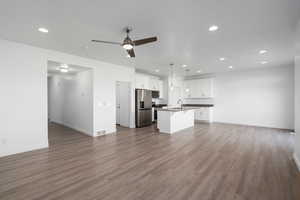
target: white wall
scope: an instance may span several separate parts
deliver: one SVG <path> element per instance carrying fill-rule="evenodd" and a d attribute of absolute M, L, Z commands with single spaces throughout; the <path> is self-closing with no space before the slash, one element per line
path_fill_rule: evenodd
<path fill-rule="evenodd" d="M 8 155 L 40 148 L 44 148 L 48 147 L 47 129 L 47 64 L 48 60 L 74 65 L 83 66 L 93 69 L 94 109 L 94 126 L 93 135 L 95 136 L 97 131 L 104 130 L 108 133 L 115 132 L 116 101 L 115 94 L 116 81 L 125 81 L 130 82 L 134 85 L 134 69 L 76 56 L 55 51 L 38 48 L 5 40 L 0 40 L 0 89 L 1 93 L 0 104 L 1 121 L 0 130 L 0 156 Z M 134 94 L 131 103 L 131 126 L 134 126 Z M 132 87 L 132 92 L 134 92 L 134 87 Z"/>
<path fill-rule="evenodd" d="M 106 64 L 105 68 L 94 70 L 94 107 L 95 105 L 94 114 L 95 115 L 94 122 L 94 128 L 95 134 L 100 131 L 104 130 L 108 133 L 116 132 L 116 82 L 118 81 L 131 82 L 131 106 L 130 111 L 131 109 L 130 120 L 131 128 L 135 127 L 135 94 L 134 92 L 135 72 L 133 68 L 120 67 L 116 67 L 115 65 L 110 64 Z"/>
<path fill-rule="evenodd" d="M 294 157 L 298 165 L 299 170 L 300 172 L 300 21 L 299 21 L 297 29 L 297 34 L 298 38 L 296 40 L 296 47 L 295 66 L 295 130 L 296 134 L 295 141 L 295 150 Z"/>
<path fill-rule="evenodd" d="M 294 66 L 282 66 L 284 67 L 268 68 L 235 72 L 236 71 L 216 74 L 214 85 L 215 97 L 214 121 L 227 123 L 242 124 L 275 128 L 294 129 Z"/>
<path fill-rule="evenodd" d="M 92 136 L 93 136 L 93 75 L 92 70 L 88 70 L 76 74 L 71 76 L 63 76 L 55 75 L 50 78 L 48 82 L 49 86 L 49 99 L 49 110 L 50 120 L 54 122 L 59 123 Z"/>
<path fill-rule="evenodd" d="M 0 41 L 0 89 L 1 93 L 0 104 L 0 156 L 47 147 L 48 145 L 47 130 L 47 61 L 39 50 L 34 48 L 29 48 L 26 46 L 5 41 Z"/>
<path fill-rule="evenodd" d="M 295 61 L 295 130 L 296 134 L 295 141 L 295 152 L 294 156 L 295 156 L 299 166 L 299 171 L 300 169 L 300 56 L 296 56 Z"/>

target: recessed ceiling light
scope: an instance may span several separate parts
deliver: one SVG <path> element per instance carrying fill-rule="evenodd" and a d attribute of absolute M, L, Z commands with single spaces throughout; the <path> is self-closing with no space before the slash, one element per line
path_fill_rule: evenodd
<path fill-rule="evenodd" d="M 209 27 L 209 31 L 213 32 L 218 30 L 220 28 L 218 26 L 214 25 L 213 25 Z"/>
<path fill-rule="evenodd" d="M 128 58 L 130 58 L 130 55 L 128 54 L 125 56 Z"/>
<path fill-rule="evenodd" d="M 184 68 L 186 68 L 188 66 L 185 64 L 181 66 Z"/>
<path fill-rule="evenodd" d="M 59 70 L 63 73 L 66 73 L 70 70 L 63 68 Z"/>
<path fill-rule="evenodd" d="M 266 61 L 262 61 L 259 63 L 264 64 L 262 65 L 269 63 Z"/>
<path fill-rule="evenodd" d="M 62 63 L 61 68 L 68 69 L 70 67 L 66 64 L 63 64 Z"/>
<path fill-rule="evenodd" d="M 201 73 L 202 71 L 201 70 L 197 70 L 197 73 Z"/>
<path fill-rule="evenodd" d="M 37 30 L 43 33 L 48 33 L 49 32 L 48 29 L 42 27 Z"/>
<path fill-rule="evenodd" d="M 225 61 L 227 59 L 223 57 L 222 57 L 218 59 L 221 61 Z"/>
<path fill-rule="evenodd" d="M 233 69 L 233 66 L 230 66 L 227 68 L 232 69 Z"/>
<path fill-rule="evenodd" d="M 261 50 L 260 49 L 259 54 L 263 54 L 267 53 L 267 50 Z"/>
<path fill-rule="evenodd" d="M 159 72 L 161 70 L 157 69 L 156 68 L 155 72 Z"/>

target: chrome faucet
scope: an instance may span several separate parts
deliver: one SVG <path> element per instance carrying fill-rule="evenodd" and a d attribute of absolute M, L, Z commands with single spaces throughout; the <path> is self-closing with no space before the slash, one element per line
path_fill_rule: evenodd
<path fill-rule="evenodd" d="M 183 108 L 183 103 L 182 99 L 179 99 L 177 102 L 177 104 L 180 104 L 181 111 Z"/>

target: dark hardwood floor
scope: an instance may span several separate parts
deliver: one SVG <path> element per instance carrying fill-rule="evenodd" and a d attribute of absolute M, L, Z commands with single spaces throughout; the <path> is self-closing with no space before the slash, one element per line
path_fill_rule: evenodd
<path fill-rule="evenodd" d="M 165 199 L 180 200 L 194 199 L 209 200 L 296 200 L 300 199 L 299 191 L 300 187 L 299 174 L 292 159 L 292 147 L 294 138 L 287 131 L 272 129 L 222 124 L 197 124 L 194 128 L 182 131 L 171 136 L 166 134 L 159 134 L 154 127 L 135 129 L 119 128 L 117 134 L 93 138 L 56 124 L 50 124 L 49 129 L 49 136 L 50 148 L 0 158 L 0 199 L 10 200 L 47 199 L 74 199 L 129 200 Z"/>

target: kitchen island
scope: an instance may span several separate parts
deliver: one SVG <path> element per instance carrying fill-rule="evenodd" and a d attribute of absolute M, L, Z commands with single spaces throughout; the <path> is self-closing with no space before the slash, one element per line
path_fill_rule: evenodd
<path fill-rule="evenodd" d="M 165 133 L 172 134 L 181 130 L 195 126 L 194 125 L 194 108 L 188 108 L 182 107 L 184 108 L 158 108 L 157 111 L 157 127 L 161 133 Z"/>

